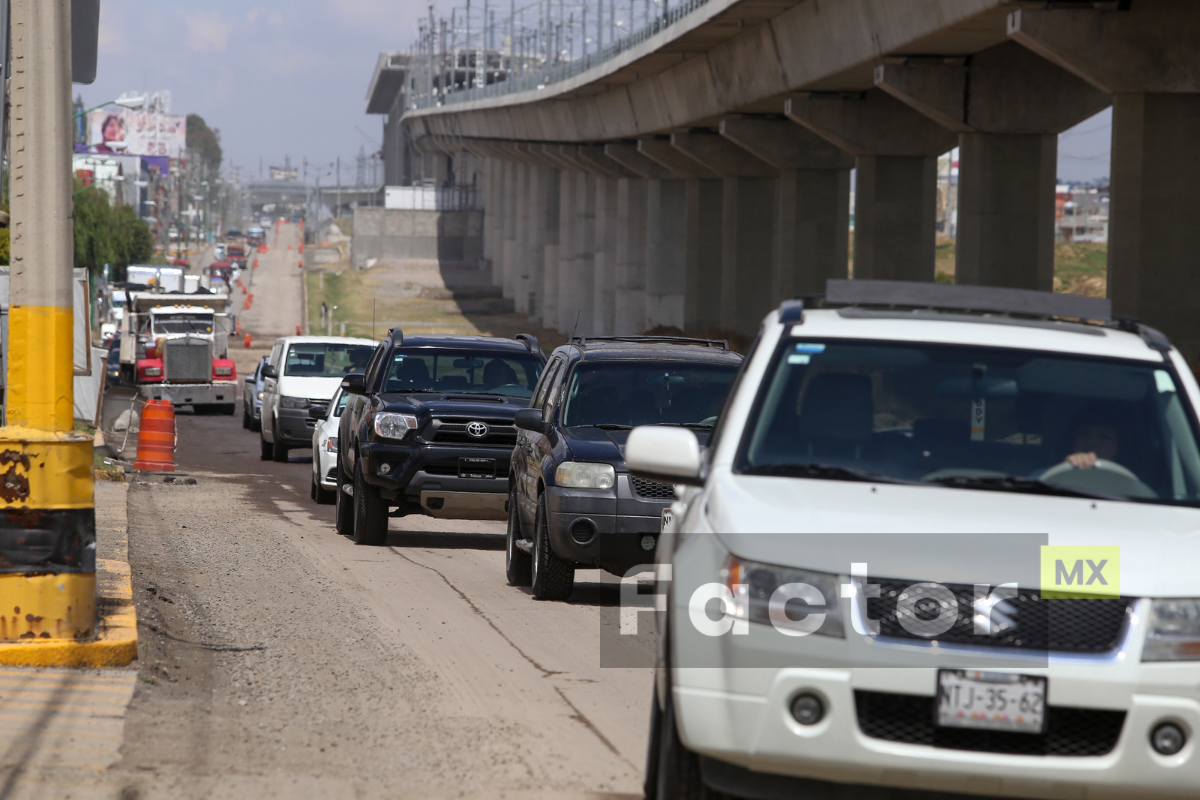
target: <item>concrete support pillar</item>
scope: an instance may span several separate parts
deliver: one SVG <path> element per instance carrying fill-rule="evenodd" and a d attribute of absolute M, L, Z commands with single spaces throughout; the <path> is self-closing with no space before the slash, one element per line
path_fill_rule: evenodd
<path fill-rule="evenodd" d="M 723 249 L 722 245 L 724 186 L 721 180 L 693 178 L 686 181 L 685 297 L 683 329 L 687 332 L 715 332 L 721 330 L 721 304 Z"/>
<path fill-rule="evenodd" d="M 847 277 L 850 192 L 849 170 L 841 169 L 782 170 L 778 183 L 775 232 L 775 264 L 770 305 L 774 306 L 799 294 L 823 294 L 827 279 Z M 858 185 L 861 193 L 861 171 Z"/>
<path fill-rule="evenodd" d="M 530 323 L 552 328 L 553 320 L 549 318 L 549 309 L 557 310 L 558 263 L 559 255 L 559 204 L 560 171 L 551 167 L 540 167 L 539 172 L 539 230 L 542 249 L 539 274 L 539 278 L 534 284 L 535 299 L 531 302 Z"/>
<path fill-rule="evenodd" d="M 933 156 L 900 156 L 864 155 L 857 158 L 854 243 L 854 277 L 860 279 L 933 281 L 935 277 L 935 252 L 937 185 L 937 159 Z M 1048 220 L 1053 225 L 1053 213 Z"/>
<path fill-rule="evenodd" d="M 1181 209 L 1189 209 L 1195 186 L 1200 185 L 1200 155 L 1195 144 L 1200 140 L 1200 14 L 1191 0 L 1158 0 L 1130 4 L 1127 10 L 1084 9 L 1064 10 L 1020 9 L 1009 14 L 1008 32 L 1015 41 L 1113 95 L 1113 116 L 1108 293 L 1116 313 L 1137 317 L 1164 331 L 1195 369 L 1200 365 L 1200 316 L 1196 312 L 1194 299 L 1200 291 L 1200 272 L 1194 267 L 1197 244 L 1196 226 L 1181 222 Z"/>
<path fill-rule="evenodd" d="M 505 160 L 503 168 L 502 209 L 503 223 L 501 258 L 499 265 L 499 284 L 502 289 L 502 295 L 506 298 L 513 298 L 515 290 L 517 251 L 517 166 L 513 161 Z"/>
<path fill-rule="evenodd" d="M 483 258 L 490 263 L 494 260 L 494 241 L 492 220 L 498 210 L 498 206 L 493 197 L 497 161 L 488 158 L 484 163 L 483 195 L 484 207 L 483 247 Z"/>
<path fill-rule="evenodd" d="M 528 206 L 529 222 L 529 235 L 526 250 L 527 265 L 525 271 L 524 295 L 525 301 L 523 310 L 531 320 L 541 319 L 539 310 L 542 300 L 545 266 L 545 247 L 547 232 L 548 181 L 550 170 L 537 163 L 531 163 L 527 166 L 529 178 Z"/>
<path fill-rule="evenodd" d="M 724 180 L 722 227 L 722 264 L 720 290 L 720 320 L 722 329 L 752 335 L 758 328 L 763 317 L 772 308 L 773 260 L 778 179 L 731 177 Z"/>
<path fill-rule="evenodd" d="M 565 292 L 569 300 L 567 311 L 569 327 L 565 328 L 566 332 L 577 329 L 580 334 L 596 335 L 596 328 L 592 295 L 594 291 L 595 281 L 596 177 L 592 173 L 578 173 L 576 180 L 574 230 L 575 228 L 573 269 L 567 284 L 560 283 L 560 295 Z"/>
<path fill-rule="evenodd" d="M 645 326 L 649 329 L 666 326 L 683 329 L 684 319 L 684 285 L 685 273 L 684 250 L 680 245 L 686 234 L 686 182 L 679 179 L 650 180 L 647 194 L 646 301 Z"/>
<path fill-rule="evenodd" d="M 640 178 L 622 178 L 617 180 L 617 217 L 614 312 L 614 333 L 618 335 L 642 334 L 646 329 L 646 291 L 645 270 L 646 266 L 647 206 L 648 181 Z"/>
<path fill-rule="evenodd" d="M 618 178 L 596 177 L 594 261 L 593 315 L 593 335 L 612 335 L 615 331 L 615 307 L 617 260 L 617 245 L 619 226 L 617 202 L 618 198 Z"/>
<path fill-rule="evenodd" d="M 1102 110 L 1110 101 L 1107 94 L 1015 43 L 1010 41 L 975 54 L 967 64 L 961 59 L 876 67 L 875 85 L 944 126 L 960 133 L 960 169 L 956 282 L 1051 291 L 1053 282 L 1053 224 L 1057 134 Z"/>
<path fill-rule="evenodd" d="M 570 333 L 574 317 L 572 306 L 573 295 L 571 285 L 574 271 L 575 251 L 575 242 L 577 237 L 576 214 L 576 196 L 581 174 L 572 170 L 565 169 L 560 172 L 560 204 L 559 229 L 560 233 L 558 271 L 558 277 L 556 289 L 556 310 L 552 326 L 561 332 Z"/>
<path fill-rule="evenodd" d="M 516 162 L 515 167 L 516 179 L 515 202 L 516 226 L 515 261 L 513 273 L 513 290 L 514 310 L 519 313 L 528 313 L 528 298 L 531 282 L 531 261 L 533 253 L 533 205 L 535 198 L 532 183 L 532 168 L 528 163 Z"/>

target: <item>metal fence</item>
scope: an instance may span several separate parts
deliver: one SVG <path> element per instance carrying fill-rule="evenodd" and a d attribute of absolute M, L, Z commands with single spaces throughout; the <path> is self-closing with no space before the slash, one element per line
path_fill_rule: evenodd
<path fill-rule="evenodd" d="M 427 210 L 448 211 L 482 209 L 482 199 L 474 186 L 440 187 L 419 186 L 390 186 L 385 188 L 384 207 L 388 209 L 405 210 Z"/>

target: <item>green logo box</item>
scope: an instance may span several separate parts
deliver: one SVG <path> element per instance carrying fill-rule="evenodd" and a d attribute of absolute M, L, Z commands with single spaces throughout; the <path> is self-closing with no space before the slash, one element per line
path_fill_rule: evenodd
<path fill-rule="evenodd" d="M 1120 546 L 1041 546 L 1040 554 L 1041 597 L 1048 599 L 1087 599 L 1120 597 Z"/>

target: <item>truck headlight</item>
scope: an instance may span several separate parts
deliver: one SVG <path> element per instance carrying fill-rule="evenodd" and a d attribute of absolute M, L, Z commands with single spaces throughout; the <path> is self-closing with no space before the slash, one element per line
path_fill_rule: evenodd
<path fill-rule="evenodd" d="M 325 446 L 325 450 L 329 453 L 337 454 L 338 450 L 338 437 L 334 436 L 326 438 Z"/>
<path fill-rule="evenodd" d="M 733 608 L 725 611 L 734 617 L 772 625 L 782 632 L 794 635 L 809 633 L 844 638 L 844 629 L 840 614 L 838 581 L 836 575 L 748 561 L 730 555 L 720 579 L 733 596 Z"/>
<path fill-rule="evenodd" d="M 228 377 L 232 375 L 232 367 L 228 366 L 219 366 L 214 368 L 214 372 L 215 376 L 220 377 Z"/>
<path fill-rule="evenodd" d="M 604 489 L 611 489 L 615 484 L 615 470 L 611 464 L 579 462 L 564 462 L 558 466 L 555 475 L 555 481 L 558 486 L 566 488 Z"/>
<path fill-rule="evenodd" d="M 415 430 L 417 426 L 416 416 L 396 413 L 382 412 L 376 414 L 374 418 L 374 430 L 377 436 L 390 439 L 402 439 L 411 430 Z"/>
<path fill-rule="evenodd" d="M 143 369 L 143 375 L 146 377 L 160 377 L 162 374 L 162 368 L 158 367 L 147 367 Z"/>
<path fill-rule="evenodd" d="M 1151 606 L 1150 619 L 1142 656 L 1142 661 L 1200 661 L 1200 598 L 1185 599 L 1154 599 Z"/>
<path fill-rule="evenodd" d="M 295 397 L 281 396 L 280 401 L 281 408 L 292 409 L 307 409 L 311 404 L 307 398 L 299 398 Z"/>

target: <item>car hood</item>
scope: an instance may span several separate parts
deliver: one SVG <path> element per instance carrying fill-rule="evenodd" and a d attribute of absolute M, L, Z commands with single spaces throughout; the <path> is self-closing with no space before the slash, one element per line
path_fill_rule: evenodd
<path fill-rule="evenodd" d="M 1028 563 L 1003 544 L 1003 537 L 994 537 L 964 557 L 953 555 L 929 539 L 896 536 L 894 547 L 888 541 L 893 534 L 1043 534 L 1050 546 L 1120 546 L 1120 586 L 1123 596 L 1200 597 L 1200 576 L 1193 565 L 1200 563 L 1200 509 L 1152 504 L 974 490 L 843 481 L 731 475 L 714 476 L 704 511 L 708 522 L 731 552 L 746 559 L 847 575 L 850 562 L 870 562 L 873 555 L 894 566 L 894 577 L 950 582 L 986 580 L 1012 556 L 1012 568 L 1028 575 Z M 868 540 L 853 536 L 821 538 L 819 547 L 802 536 L 779 536 L 786 533 L 835 534 L 883 534 Z"/>
<path fill-rule="evenodd" d="M 326 401 L 330 400 L 341 383 L 342 377 L 283 376 L 277 380 L 277 391 L 281 396 L 298 397 Z"/>
<path fill-rule="evenodd" d="M 425 412 L 435 417 L 448 416 L 512 419 L 518 410 L 527 407 L 528 399 L 514 398 L 510 401 L 495 395 L 487 395 L 477 399 L 468 395 L 456 394 L 426 394 L 380 393 L 379 398 L 388 405 L 404 406 L 416 409 L 418 413 Z"/>

